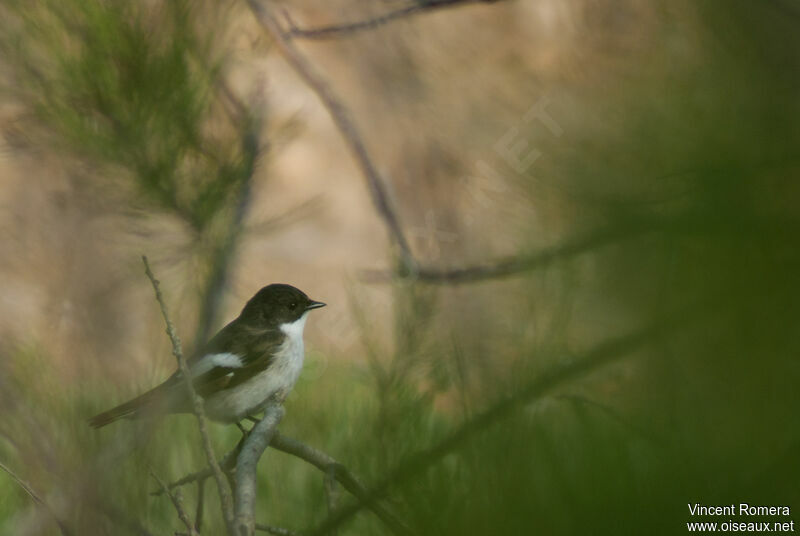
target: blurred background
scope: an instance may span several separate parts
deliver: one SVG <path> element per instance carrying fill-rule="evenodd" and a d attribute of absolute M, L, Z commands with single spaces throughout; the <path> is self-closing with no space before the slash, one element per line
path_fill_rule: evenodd
<path fill-rule="evenodd" d="M 326 108 L 292 68 L 243 2 L 71 0 L 3 1 L 0 14 L 0 462 L 29 484 L 49 507 L 36 504 L 6 472 L 0 472 L 0 534 L 60 534 L 53 513 L 74 534 L 167 534 L 183 528 L 167 498 L 148 495 L 157 487 L 149 472 L 171 482 L 205 464 L 193 418 L 175 415 L 156 422 L 119 422 L 96 432 L 85 419 L 156 385 L 175 369 L 173 356 L 140 256 L 148 255 L 188 353 L 233 317 L 262 285 L 287 282 L 330 305 L 312 316 L 305 333 L 307 359 L 280 430 L 337 458 L 369 484 L 380 482 L 398 466 L 413 468 L 390 481 L 385 501 L 418 534 L 683 534 L 689 521 L 728 521 L 691 517 L 686 504 L 788 505 L 793 515 L 733 520 L 791 521 L 800 502 L 800 389 L 800 213 L 800 99 L 800 5 L 792 0 L 746 1 L 520 0 L 454 5 L 326 39 L 291 39 L 348 110 L 379 172 L 420 270 L 395 269 L 403 258 L 370 196 L 370 187 Z M 261 462 L 257 521 L 302 532 L 317 526 L 329 515 L 321 472 L 295 458 L 268 450 Z M 369 19 L 414 3 L 300 0 L 270 4 L 282 24 L 310 28 Z M 373 514 L 363 510 L 338 528 L 338 534 L 391 534 Z M 223 533 L 215 489 L 208 483 L 203 534 Z M 233 426 L 210 426 L 220 455 L 235 445 L 240 434 Z M 187 508 L 197 503 L 196 485 L 181 489 Z"/>

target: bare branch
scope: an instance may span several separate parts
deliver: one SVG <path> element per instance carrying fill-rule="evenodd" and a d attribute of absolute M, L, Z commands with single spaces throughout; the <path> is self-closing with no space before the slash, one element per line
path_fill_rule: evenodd
<path fill-rule="evenodd" d="M 255 528 L 257 532 L 258 531 L 264 532 L 278 536 L 302 536 L 301 533 L 294 531 L 285 528 L 272 526 L 261 524 L 256 524 Z"/>
<path fill-rule="evenodd" d="M 638 221 L 625 223 L 621 225 L 612 225 L 588 235 L 571 239 L 549 248 L 492 262 L 457 268 L 442 268 L 419 266 L 415 272 L 403 274 L 389 271 L 367 270 L 363 272 L 364 280 L 371 283 L 385 283 L 399 278 L 433 284 L 443 284 L 456 285 L 514 276 L 538 269 L 551 263 L 567 259 L 626 240 L 631 240 L 647 234 L 658 233 L 686 235 L 713 232 L 715 227 L 708 224 L 702 229 L 691 221 L 685 223 L 665 221 Z"/>
<path fill-rule="evenodd" d="M 325 26 L 307 29 L 298 28 L 292 24 L 288 33 L 292 37 L 319 40 L 329 39 L 349 36 L 360 31 L 374 29 L 396 20 L 448 7 L 460 5 L 480 3 L 493 3 L 500 0 L 426 0 L 385 13 L 376 17 L 359 21 Z"/>
<path fill-rule="evenodd" d="M 259 23 L 270 34 L 283 57 L 320 99 L 342 135 L 367 181 L 373 203 L 378 213 L 384 221 L 393 244 L 397 247 L 403 270 L 413 272 L 415 267 L 413 255 L 404 234 L 383 179 L 380 175 L 348 110 L 335 94 L 328 83 L 314 67 L 299 51 L 291 41 L 291 36 L 284 31 L 268 8 L 260 0 L 247 0 L 248 5 Z"/>
<path fill-rule="evenodd" d="M 181 501 L 178 495 L 169 491 L 163 481 L 151 470 L 151 476 L 154 478 L 161 488 L 168 496 L 177 512 L 180 519 L 186 526 L 189 531 L 189 535 L 194 536 L 198 536 L 198 532 L 195 528 L 193 523 L 184 509 Z"/>
<path fill-rule="evenodd" d="M 276 430 L 268 446 L 274 449 L 296 457 L 314 466 L 327 475 L 331 475 L 349 492 L 362 501 L 391 529 L 394 534 L 405 535 L 413 533 L 399 518 L 385 507 L 378 501 L 370 498 L 366 485 L 343 465 L 331 456 L 296 439 L 284 435 Z M 190 474 L 168 485 L 169 489 L 195 482 L 208 477 L 212 474 L 210 468 L 206 468 Z M 226 473 L 233 469 L 237 457 L 242 447 L 245 438 L 218 463 Z M 151 493 L 157 495 L 163 494 L 163 489 Z"/>
<path fill-rule="evenodd" d="M 279 423 L 283 417 L 285 412 L 282 406 L 276 402 L 266 406 L 264 417 L 254 426 L 245 439 L 237 459 L 236 472 L 235 502 L 236 506 L 234 532 L 235 536 L 252 536 L 255 531 L 255 506 L 257 486 L 257 464 L 263 453 L 269 445 Z"/>
<path fill-rule="evenodd" d="M 238 120 L 249 116 L 248 109 L 242 101 L 237 97 L 224 79 L 225 78 L 220 77 L 218 83 L 221 92 L 230 107 L 231 108 L 225 107 L 230 120 L 234 122 Z"/>
<path fill-rule="evenodd" d="M 152 273 L 147 257 L 143 255 L 142 259 L 145 267 L 145 272 L 151 282 L 166 325 L 166 331 L 171 341 L 174 355 L 178 363 L 179 369 L 184 379 L 192 404 L 193 411 L 197 419 L 203 447 L 208 462 L 212 470 L 218 489 L 226 524 L 232 536 L 236 533 L 232 532 L 233 524 L 233 506 L 231 496 L 223 473 L 216 459 L 207 428 L 204 408 L 202 399 L 197 395 L 192 382 L 190 373 L 182 352 L 181 342 L 170 319 L 160 288 L 159 282 Z"/>
<path fill-rule="evenodd" d="M 71 533 L 63 522 L 49 506 L 27 482 L 17 475 L 8 467 L 0 461 L 0 468 L 8 474 L 19 486 L 27 494 L 38 504 L 48 512 L 57 524 L 61 532 L 65 536 L 70 536 Z"/>
<path fill-rule="evenodd" d="M 197 471 L 168 484 L 168 489 L 173 489 L 176 487 L 188 484 L 213 476 L 213 470 L 210 466 L 199 471 Z M 244 438 L 236 445 L 236 447 L 227 453 L 218 463 L 223 472 L 227 474 L 235 468 L 236 459 L 241 449 Z M 160 489 L 151 493 L 151 495 L 159 496 L 164 492 Z"/>
<path fill-rule="evenodd" d="M 275 449 L 299 458 L 316 467 L 327 475 L 332 473 L 333 477 L 349 492 L 370 509 L 397 535 L 408 535 L 414 533 L 397 516 L 382 506 L 375 496 L 371 496 L 364 484 L 343 465 L 327 454 L 306 444 L 277 432 L 273 438 L 270 446 Z"/>
<path fill-rule="evenodd" d="M 203 520 L 205 501 L 205 485 L 206 479 L 202 478 L 197 481 L 197 501 L 194 525 L 197 532 L 201 532 L 201 529 Z"/>
<path fill-rule="evenodd" d="M 390 487 L 402 484 L 440 461 L 443 457 L 522 406 L 540 398 L 565 383 L 611 363 L 641 348 L 654 339 L 662 336 L 681 323 L 686 323 L 692 315 L 688 313 L 663 319 L 635 332 L 608 341 L 599 345 L 579 359 L 570 360 L 540 376 L 512 395 L 503 399 L 469 420 L 433 446 L 419 451 L 403 460 L 378 483 L 367 492 L 370 500 L 384 495 Z M 345 522 L 365 506 L 366 501 L 360 501 L 342 508 L 311 532 L 309 536 L 321 536 Z"/>
<path fill-rule="evenodd" d="M 374 283 L 388 282 L 396 278 L 405 278 L 432 284 L 447 284 L 454 285 L 507 277 L 517 275 L 540 268 L 554 262 L 576 256 L 598 248 L 606 246 L 627 238 L 632 238 L 654 229 L 649 227 L 641 226 L 633 228 L 614 227 L 563 243 L 531 254 L 512 257 L 493 262 L 458 268 L 449 269 L 419 266 L 414 273 L 403 274 L 387 271 L 364 271 L 364 280 Z"/>

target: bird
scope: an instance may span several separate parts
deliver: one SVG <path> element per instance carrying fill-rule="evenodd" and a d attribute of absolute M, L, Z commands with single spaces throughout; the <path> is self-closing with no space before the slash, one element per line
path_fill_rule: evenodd
<path fill-rule="evenodd" d="M 260 289 L 246 304 L 237 318 L 230 322 L 186 361 L 197 394 L 203 399 L 206 416 L 211 420 L 223 423 L 236 423 L 261 411 L 273 400 L 282 402 L 291 391 L 300 374 L 304 358 L 303 330 L 310 311 L 325 306 L 325 303 L 310 299 L 304 292 L 288 284 L 271 284 Z M 192 404 L 182 374 L 179 369 L 162 383 L 141 395 L 89 419 L 90 427 L 99 428 L 123 418 L 136 418 L 171 413 L 192 413 Z"/>

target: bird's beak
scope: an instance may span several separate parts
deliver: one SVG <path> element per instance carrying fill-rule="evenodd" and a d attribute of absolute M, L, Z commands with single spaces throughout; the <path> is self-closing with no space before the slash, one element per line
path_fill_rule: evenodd
<path fill-rule="evenodd" d="M 327 305 L 326 304 L 322 302 L 311 300 L 309 304 L 306 307 L 306 311 L 310 310 L 323 307 Z"/>

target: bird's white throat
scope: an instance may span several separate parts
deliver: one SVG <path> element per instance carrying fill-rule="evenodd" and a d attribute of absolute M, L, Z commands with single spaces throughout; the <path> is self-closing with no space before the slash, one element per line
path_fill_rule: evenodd
<path fill-rule="evenodd" d="M 281 324 L 279 327 L 282 332 L 289 338 L 293 340 L 302 340 L 305 325 L 309 312 L 307 310 L 299 319 L 293 322 Z"/>

